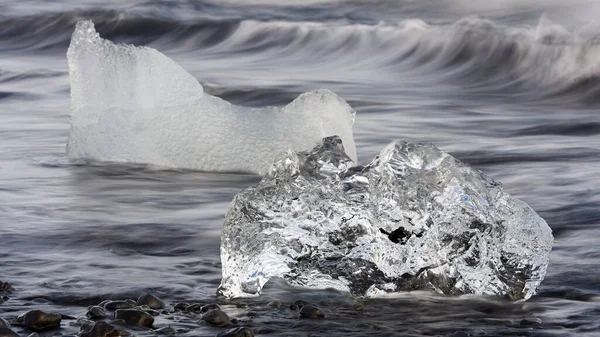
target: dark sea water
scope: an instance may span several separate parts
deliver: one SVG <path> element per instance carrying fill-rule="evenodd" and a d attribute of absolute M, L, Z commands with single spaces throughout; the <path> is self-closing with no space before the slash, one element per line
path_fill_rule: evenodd
<path fill-rule="evenodd" d="M 463 332 L 475 336 L 600 336 L 600 20 L 600 1 L 467 0 L 329 1 L 323 0 L 175 1 L 0 1 L 0 281 L 10 282 L 16 289 L 0 307 L 0 317 L 9 320 L 32 308 L 83 318 L 87 307 L 106 299 L 134 298 L 151 291 L 172 306 L 177 302 L 220 303 L 225 311 L 260 336 L 447 336 Z M 335 292 L 291 289 L 277 282 L 267 285 L 261 298 L 230 301 L 215 297 L 220 275 L 219 243 L 223 217 L 234 194 L 260 180 L 256 176 L 156 169 L 148 166 L 70 161 L 65 153 L 69 123 L 70 91 L 66 52 L 76 21 L 92 18 L 101 36 L 116 42 L 150 46 L 169 56 L 196 77 L 208 93 L 247 106 L 286 105 L 300 93 L 320 88 L 330 89 L 349 102 L 357 112 L 354 132 L 360 161 L 367 162 L 393 139 L 430 142 L 502 182 L 506 191 L 530 204 L 552 227 L 555 240 L 547 275 L 536 296 L 524 303 L 476 296 L 447 297 L 425 292 L 400 294 L 397 298 L 360 301 Z M 183 336 L 212 336 L 223 330 L 198 324 L 198 315 L 161 315 L 156 318 L 155 327 L 171 325 Z M 325 320 L 303 320 L 286 307 L 297 298 L 318 303 L 327 316 Z M 74 335 L 80 330 L 75 319 L 64 319 L 61 328 L 39 333 L 43 336 Z M 136 335 L 152 335 L 152 331 L 123 326 Z M 285 304 L 280 310 L 265 305 L 276 298 Z M 13 328 L 24 337 L 30 333 L 17 326 Z"/>

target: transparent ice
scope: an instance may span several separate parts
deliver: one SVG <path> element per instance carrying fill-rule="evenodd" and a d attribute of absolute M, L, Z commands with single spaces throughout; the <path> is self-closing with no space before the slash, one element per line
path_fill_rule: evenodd
<path fill-rule="evenodd" d="M 352 132 L 355 112 L 344 100 L 327 90 L 320 90 L 303 94 L 283 108 L 244 108 L 205 93 L 199 82 L 175 62 L 156 50 L 149 48 L 115 44 L 100 37 L 91 21 L 80 21 L 75 28 L 67 54 L 71 86 L 71 123 L 67 148 L 69 157 L 128 163 L 145 163 L 165 167 L 218 171 L 242 171 L 264 174 L 272 164 L 275 154 L 290 149 L 297 151 L 310 149 L 319 143 L 324 136 L 340 135 L 351 159 L 356 160 L 356 152 Z"/>
<path fill-rule="evenodd" d="M 528 205 L 504 192 L 499 183 L 431 145 L 396 141 L 391 143 L 368 165 L 355 167 L 351 159 L 345 154 L 340 137 L 328 137 L 310 152 L 288 153 L 286 158 L 276 162 L 258 185 L 244 190 L 235 197 L 226 216 L 221 242 L 222 280 L 218 292 L 227 297 L 257 296 L 270 277 L 281 277 L 291 285 L 315 288 L 333 288 L 360 296 L 377 296 L 390 292 L 429 289 L 446 294 L 469 293 L 506 296 L 516 301 L 531 298 L 545 275 L 553 240 L 551 229 Z"/>

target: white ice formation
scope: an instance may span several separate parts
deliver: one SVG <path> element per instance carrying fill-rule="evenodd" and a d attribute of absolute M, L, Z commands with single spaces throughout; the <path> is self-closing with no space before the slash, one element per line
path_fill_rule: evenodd
<path fill-rule="evenodd" d="M 345 155 L 341 140 L 336 137 L 328 137 L 310 152 L 288 153 L 287 158 L 276 162 L 258 185 L 244 190 L 235 197 L 226 216 L 221 241 L 222 279 L 218 292 L 227 297 L 246 297 L 259 295 L 263 286 L 271 277 L 281 277 L 291 285 L 315 288 L 333 288 L 360 296 L 377 296 L 385 293 L 421 289 L 431 289 L 446 294 L 468 293 L 506 296 L 514 300 L 526 300 L 532 296 L 545 275 L 553 240 L 551 229 L 528 205 L 504 192 L 500 184 L 432 145 L 396 141 L 391 143 L 368 165 L 355 167 L 349 157 Z"/>
<path fill-rule="evenodd" d="M 303 94 L 283 108 L 248 108 L 237 106 L 203 92 L 203 88 L 196 79 L 168 57 L 154 49 L 115 44 L 100 37 L 91 21 L 79 21 L 76 26 L 67 54 L 71 86 L 71 121 L 67 149 L 68 157 L 127 163 L 146 163 L 163 167 L 218 171 L 238 171 L 264 174 L 272 164 L 276 155 L 290 149 L 297 151 L 311 149 L 325 136 L 340 135 L 350 158 L 357 160 L 352 131 L 355 113 L 344 100 L 327 90 L 320 90 Z"/>

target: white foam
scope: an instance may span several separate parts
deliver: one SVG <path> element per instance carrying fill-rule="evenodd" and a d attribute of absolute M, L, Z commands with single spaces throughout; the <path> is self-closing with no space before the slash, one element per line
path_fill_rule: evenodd
<path fill-rule="evenodd" d="M 352 131 L 355 113 L 345 101 L 328 90 L 320 90 L 303 94 L 283 108 L 244 108 L 205 93 L 196 79 L 176 63 L 158 51 L 150 48 L 115 44 L 100 37 L 91 21 L 79 21 L 76 27 L 67 53 L 71 85 L 71 123 L 67 148 L 68 157 L 127 163 L 146 163 L 165 167 L 217 171 L 242 171 L 264 174 L 278 154 L 286 150 L 300 151 L 310 149 L 326 136 L 339 135 L 350 157 L 356 162 L 356 152 Z"/>

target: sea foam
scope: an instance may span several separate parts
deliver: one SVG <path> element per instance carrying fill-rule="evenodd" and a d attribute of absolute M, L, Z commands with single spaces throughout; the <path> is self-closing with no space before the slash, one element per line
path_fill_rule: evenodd
<path fill-rule="evenodd" d="M 71 122 L 67 147 L 68 157 L 127 163 L 146 163 L 163 167 L 217 171 L 265 173 L 277 155 L 287 150 L 299 151 L 309 149 L 318 144 L 323 137 L 337 135 L 342 139 L 348 155 L 356 162 L 356 152 L 352 130 L 355 112 L 344 100 L 328 90 L 319 90 L 302 94 L 287 106 L 281 107 L 249 108 L 237 106 L 204 92 L 202 85 L 190 74 L 168 57 L 152 48 L 115 44 L 100 37 L 91 21 L 79 21 L 76 26 L 67 54 L 71 86 Z"/>

